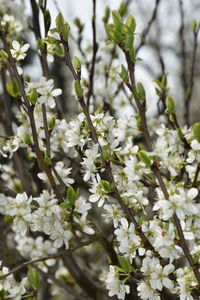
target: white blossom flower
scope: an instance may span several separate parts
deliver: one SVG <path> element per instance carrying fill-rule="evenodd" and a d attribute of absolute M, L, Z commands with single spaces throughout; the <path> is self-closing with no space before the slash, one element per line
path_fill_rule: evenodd
<path fill-rule="evenodd" d="M 26 57 L 26 51 L 29 49 L 30 45 L 28 43 L 23 45 L 23 46 L 20 45 L 18 41 L 13 41 L 12 44 L 12 48 L 14 48 L 10 50 L 12 55 L 17 61 L 22 60 Z"/>
<path fill-rule="evenodd" d="M 111 265 L 109 268 L 109 271 L 106 278 L 106 287 L 109 291 L 109 296 L 111 297 L 115 295 L 117 295 L 118 299 L 120 299 L 124 300 L 125 298 L 125 294 L 129 294 L 130 293 L 130 289 L 129 285 L 124 284 L 119 280 L 118 275 L 115 270 L 114 266 Z"/>
<path fill-rule="evenodd" d="M 137 288 L 138 292 L 139 292 L 138 295 L 139 297 L 140 295 L 141 299 L 146 300 L 160 300 L 160 297 L 157 291 L 153 290 L 149 284 L 143 281 L 141 281 Z"/>

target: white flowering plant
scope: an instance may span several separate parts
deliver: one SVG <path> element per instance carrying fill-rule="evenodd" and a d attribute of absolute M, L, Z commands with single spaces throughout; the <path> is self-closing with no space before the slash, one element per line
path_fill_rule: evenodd
<path fill-rule="evenodd" d="M 193 88 L 192 83 L 187 92 L 186 125 L 180 125 L 177 116 L 175 99 L 170 96 L 166 73 L 154 81 L 159 103 L 163 104 L 154 118 L 147 118 L 148 97 L 143 84 L 137 81 L 135 73 L 139 59 L 138 52 L 143 47 L 149 29 L 145 31 L 139 42 L 135 18 L 127 11 L 130 1 L 122 2 L 118 10 L 112 11 L 107 7 L 103 19 L 107 43 L 97 39 L 96 0 L 93 0 L 92 30 L 93 36 L 93 47 L 85 47 L 82 43 L 84 25 L 77 17 L 72 25 L 68 25 L 61 12 L 57 15 L 53 29 L 47 0 L 31 0 L 32 22 L 24 15 L 23 2 L 0 0 L 0 70 L 1 74 L 0 101 L 1 105 L 0 118 L 1 127 L 0 148 L 0 233 L 1 240 L 0 252 L 0 299 L 94 299 L 167 299 L 199 299 L 200 291 L 200 122 L 189 124 L 189 109 Z M 36 74 L 26 71 L 29 54 L 39 57 Z M 200 25 L 194 21 L 192 27 L 194 41 L 193 64 L 196 58 L 197 42 Z M 30 29 L 35 34 L 36 50 L 27 41 Z M 149 26 L 155 21 L 160 0 L 156 2 Z M 69 72 L 66 80 L 63 76 L 65 69 Z M 72 55 L 73 51 L 79 51 L 79 56 Z M 72 26 L 77 28 L 78 33 L 73 33 Z M 70 42 L 75 40 L 76 50 Z M 190 76 L 193 83 L 194 71 Z"/>

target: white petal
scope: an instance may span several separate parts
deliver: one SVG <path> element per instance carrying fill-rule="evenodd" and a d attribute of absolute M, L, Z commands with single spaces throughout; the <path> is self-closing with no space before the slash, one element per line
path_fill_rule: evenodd
<path fill-rule="evenodd" d="M 38 99 L 38 101 L 42 104 L 46 102 L 47 101 L 47 97 L 45 96 L 40 96 Z"/>
<path fill-rule="evenodd" d="M 52 92 L 52 96 L 54 97 L 58 96 L 62 94 L 62 90 L 60 89 L 54 89 Z"/>
<path fill-rule="evenodd" d="M 48 106 L 53 109 L 55 106 L 55 102 L 54 98 L 50 97 L 48 100 Z"/>
<path fill-rule="evenodd" d="M 13 41 L 12 44 L 13 49 L 15 50 L 19 50 L 20 49 L 20 45 L 17 41 Z"/>
<path fill-rule="evenodd" d="M 191 188 L 187 193 L 188 198 L 192 200 L 195 198 L 196 198 L 196 197 L 198 194 L 198 189 L 194 188 Z"/>
<path fill-rule="evenodd" d="M 174 285 L 172 281 L 168 278 L 163 278 L 162 281 L 163 285 L 167 288 L 169 289 L 173 289 L 174 287 Z"/>
<path fill-rule="evenodd" d="M 122 227 L 125 229 L 129 228 L 128 227 L 128 222 L 126 218 L 122 218 L 121 221 Z"/>
<path fill-rule="evenodd" d="M 27 43 L 28 44 L 23 45 L 21 49 L 22 52 L 26 52 L 29 48 L 31 46 Z"/>

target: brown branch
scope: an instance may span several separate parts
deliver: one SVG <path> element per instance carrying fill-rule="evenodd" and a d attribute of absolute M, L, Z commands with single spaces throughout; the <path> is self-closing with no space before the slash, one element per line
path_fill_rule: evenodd
<path fill-rule="evenodd" d="M 94 242 L 94 239 L 90 239 L 90 240 L 83 242 L 78 245 L 71 248 L 67 250 L 62 251 L 54 255 L 51 255 L 42 257 L 35 259 L 34 259 L 24 262 L 11 270 L 7 273 L 1 276 L 0 275 L 0 280 L 2 280 L 9 276 L 9 275 L 14 274 L 19 271 L 30 265 L 32 265 L 39 262 L 44 262 L 51 259 L 58 259 L 67 255 L 69 255 L 75 251 L 85 246 L 87 246 Z"/>
<path fill-rule="evenodd" d="M 194 84 L 194 79 L 195 65 L 197 52 L 198 44 L 198 36 L 200 29 L 200 22 L 195 30 L 193 30 L 193 36 L 194 40 L 193 45 L 192 62 L 191 65 L 189 81 L 188 88 L 185 95 L 185 113 L 184 115 L 186 123 L 189 127 L 190 121 L 190 103 L 192 99 Z"/>
<path fill-rule="evenodd" d="M 17 196 L 17 193 L 5 186 L 4 185 L 3 181 L 1 179 L 0 181 L 0 193 L 2 193 L 6 196 L 8 196 L 14 198 Z"/>
<path fill-rule="evenodd" d="M 161 1 L 162 0 L 156 0 L 155 3 L 155 4 L 152 15 L 147 25 L 142 34 L 142 39 L 140 43 L 136 49 L 135 52 L 137 54 L 141 48 L 145 43 L 145 40 L 150 30 L 153 23 L 156 18 L 158 10 L 159 5 Z"/>
<path fill-rule="evenodd" d="M 96 39 L 96 0 L 92 0 L 93 2 L 93 9 L 92 24 L 93 42 L 93 51 L 92 62 L 89 77 L 89 90 L 87 96 L 87 106 L 89 107 L 90 103 L 90 99 L 92 95 L 94 98 L 93 88 L 94 90 L 94 74 L 95 70 L 96 56 L 98 49 L 98 45 Z"/>

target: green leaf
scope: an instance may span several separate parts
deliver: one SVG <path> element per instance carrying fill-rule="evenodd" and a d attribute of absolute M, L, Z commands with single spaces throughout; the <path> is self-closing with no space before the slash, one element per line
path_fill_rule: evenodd
<path fill-rule="evenodd" d="M 146 93 L 144 88 L 142 84 L 143 83 L 138 82 L 137 87 L 137 92 L 140 99 L 140 100 L 145 101 L 146 99 Z"/>
<path fill-rule="evenodd" d="M 73 64 L 74 68 L 76 71 L 80 71 L 81 69 L 81 63 L 78 57 L 76 55 L 73 60 Z"/>
<path fill-rule="evenodd" d="M 32 288 L 36 290 L 39 288 L 40 284 L 40 279 L 38 271 L 32 268 L 29 268 L 27 275 L 28 280 Z"/>
<path fill-rule="evenodd" d="M 165 73 L 162 77 L 161 83 L 162 87 L 162 88 L 166 88 L 167 86 L 167 76 Z"/>
<path fill-rule="evenodd" d="M 70 31 L 70 27 L 68 23 L 64 24 L 64 25 L 63 29 L 61 33 L 62 38 L 66 41 L 68 40 Z"/>
<path fill-rule="evenodd" d="M 38 93 L 36 89 L 34 87 L 31 91 L 29 97 L 28 95 L 28 100 L 32 103 L 36 103 L 38 98 Z"/>
<path fill-rule="evenodd" d="M 24 143 L 30 146 L 34 145 L 33 144 L 33 142 L 30 135 L 28 134 L 26 134 L 24 138 Z"/>
<path fill-rule="evenodd" d="M 105 25 L 106 23 L 107 25 L 108 20 L 110 16 L 110 11 L 109 7 L 106 7 L 104 17 L 102 19 Z"/>
<path fill-rule="evenodd" d="M 195 122 L 197 123 L 193 124 L 192 128 L 195 139 L 200 143 L 200 122 Z"/>
<path fill-rule="evenodd" d="M 197 23 L 194 19 L 191 24 L 192 31 L 195 32 L 197 27 Z"/>
<path fill-rule="evenodd" d="M 82 32 L 84 28 L 84 24 L 81 23 L 79 18 L 75 18 L 74 20 L 74 24 L 78 27 L 80 34 Z"/>
<path fill-rule="evenodd" d="M 21 92 L 20 91 L 19 86 L 16 79 L 15 79 L 12 81 L 6 82 L 6 87 L 7 91 L 12 97 L 17 98 L 21 96 Z"/>
<path fill-rule="evenodd" d="M 140 160 L 145 163 L 148 167 L 151 167 L 151 159 L 150 158 L 144 150 L 140 150 L 138 154 Z"/>
<path fill-rule="evenodd" d="M 118 10 L 119 13 L 122 17 L 126 15 L 128 11 L 125 1 L 122 1 Z"/>
<path fill-rule="evenodd" d="M 109 146 L 110 145 L 106 145 L 102 147 L 102 157 L 106 160 L 110 159 L 112 156 L 111 150 Z"/>
<path fill-rule="evenodd" d="M 173 98 L 169 96 L 167 96 L 166 99 L 166 104 L 167 110 L 169 113 L 173 113 L 175 110 L 175 102 L 174 98 Z"/>
<path fill-rule="evenodd" d="M 121 73 L 119 73 L 120 76 L 124 82 L 128 82 L 129 80 L 128 72 L 124 66 L 123 64 L 121 67 Z"/>
<path fill-rule="evenodd" d="M 112 11 L 112 16 L 114 24 L 116 28 L 120 28 L 123 24 L 122 18 L 121 17 L 118 11 Z"/>
<path fill-rule="evenodd" d="M 56 27 L 59 33 L 61 33 L 65 24 L 64 18 L 62 14 L 63 13 L 59 13 L 56 18 Z"/>
<path fill-rule="evenodd" d="M 60 44 L 55 44 L 54 52 L 55 54 L 56 55 L 60 57 L 64 56 L 63 48 L 62 47 Z"/>
<path fill-rule="evenodd" d="M 52 163 L 51 158 L 46 155 L 44 158 L 44 162 L 48 165 L 50 166 Z"/>
<path fill-rule="evenodd" d="M 132 49 L 134 40 L 134 35 L 131 33 L 127 32 L 125 35 L 125 37 L 123 41 L 124 47 L 124 49 L 128 50 Z"/>
<path fill-rule="evenodd" d="M 1 57 L 6 60 L 8 59 L 8 55 L 5 51 L 1 49 L 0 52 L 0 57 Z"/>
<path fill-rule="evenodd" d="M 118 255 L 118 260 L 120 265 L 125 272 L 128 273 L 130 272 L 132 267 L 131 264 L 130 260 L 128 258 L 124 258 L 124 257 Z"/>
<path fill-rule="evenodd" d="M 72 203 L 68 202 L 61 202 L 63 203 L 59 204 L 60 207 L 64 209 L 71 209 L 73 205 Z"/>
<path fill-rule="evenodd" d="M 69 186 L 71 187 L 68 187 L 67 194 L 67 201 L 68 199 L 70 203 L 74 203 L 76 199 L 76 194 L 73 188 L 74 187 Z"/>
<path fill-rule="evenodd" d="M 135 32 L 136 26 L 136 22 L 133 16 L 129 16 L 127 19 L 126 24 L 127 26 L 131 31 L 133 35 Z"/>
<path fill-rule="evenodd" d="M 104 189 L 108 192 L 112 191 L 111 190 L 110 183 L 109 182 L 105 180 L 101 180 L 101 184 Z"/>
<path fill-rule="evenodd" d="M 44 15 L 45 25 L 46 23 L 47 31 L 48 31 L 51 25 L 51 18 L 50 11 L 49 10 L 45 10 Z"/>
<path fill-rule="evenodd" d="M 75 92 L 78 98 L 82 97 L 83 95 L 84 89 L 83 89 L 79 80 L 76 80 L 74 84 Z"/>
<path fill-rule="evenodd" d="M 56 119 L 57 118 L 53 117 L 49 120 L 48 125 L 48 127 L 51 129 L 53 129 L 56 123 Z"/>

